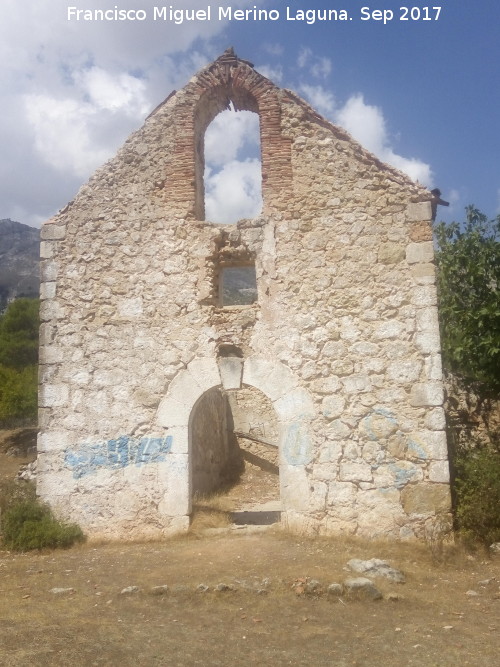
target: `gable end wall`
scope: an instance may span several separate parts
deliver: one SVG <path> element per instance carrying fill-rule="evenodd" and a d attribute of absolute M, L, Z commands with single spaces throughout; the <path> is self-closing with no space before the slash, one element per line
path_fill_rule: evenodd
<path fill-rule="evenodd" d="M 233 345 L 243 353 L 238 383 L 259 388 L 272 402 L 280 432 L 280 480 L 284 522 L 295 531 L 409 539 L 423 536 L 450 507 L 448 469 L 431 224 L 431 194 L 391 167 L 384 165 L 289 91 L 280 90 L 243 61 L 224 55 L 158 108 L 113 158 L 84 185 L 72 203 L 42 227 L 42 274 L 39 469 L 38 492 L 63 517 L 78 522 L 90 536 L 126 539 L 164 535 L 188 529 L 191 495 L 189 420 L 195 403 L 209 388 L 225 385 L 232 362 L 220 360 L 220 346 Z M 203 219 L 199 145 L 207 124 L 228 101 L 260 113 L 264 208 L 260 217 L 233 225 L 215 225 Z M 243 258 L 255 259 L 259 303 L 247 308 L 223 309 L 218 304 L 217 278 L 221 266 Z"/>

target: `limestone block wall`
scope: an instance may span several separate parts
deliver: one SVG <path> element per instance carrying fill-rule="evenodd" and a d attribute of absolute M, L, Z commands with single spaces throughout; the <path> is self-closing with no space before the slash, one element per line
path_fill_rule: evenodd
<path fill-rule="evenodd" d="M 228 400 L 230 407 L 234 426 L 234 430 L 259 437 L 269 442 L 278 444 L 279 438 L 279 434 L 276 419 L 276 415 L 271 401 L 261 392 L 252 387 L 248 386 L 238 391 L 228 393 Z"/>
<path fill-rule="evenodd" d="M 246 466 L 249 463 L 272 473 L 279 469 L 279 453 L 278 446 L 280 435 L 275 412 L 272 402 L 261 392 L 250 386 L 246 386 L 238 391 L 228 392 L 228 400 L 237 441 L 245 461 Z"/>
<path fill-rule="evenodd" d="M 98 170 L 70 204 L 42 228 L 42 275 L 39 470 L 38 492 L 62 516 L 79 522 L 90 535 L 122 538 L 164 535 L 188 528 L 192 492 L 192 421 L 195 404 L 211 388 L 255 387 L 273 404 L 279 449 L 281 497 L 284 523 L 294 530 L 327 534 L 343 533 L 408 539 L 421 536 L 437 515 L 450 509 L 448 470 L 431 227 L 431 193 L 378 160 L 289 91 L 279 89 L 232 53 L 226 53 L 160 105 L 111 161 Z M 264 211 L 258 218 L 218 226 L 203 218 L 203 134 L 209 122 L 228 102 L 260 114 Z M 221 307 L 218 280 L 223 266 L 256 263 L 258 301 L 250 306 Z"/>

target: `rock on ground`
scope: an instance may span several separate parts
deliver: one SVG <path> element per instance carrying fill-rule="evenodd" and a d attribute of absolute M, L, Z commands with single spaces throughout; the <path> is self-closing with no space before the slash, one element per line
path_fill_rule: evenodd
<path fill-rule="evenodd" d="M 365 599 L 378 600 L 383 598 L 382 594 L 375 586 L 372 581 L 364 577 L 359 577 L 357 578 L 349 578 L 344 581 L 344 594 L 348 597 L 354 599 Z"/>
<path fill-rule="evenodd" d="M 387 561 L 374 558 L 369 560 L 351 559 L 347 564 L 348 568 L 355 572 L 365 574 L 368 576 L 377 577 L 384 577 L 396 583 L 405 583 L 405 576 L 401 571 L 391 567 Z"/>

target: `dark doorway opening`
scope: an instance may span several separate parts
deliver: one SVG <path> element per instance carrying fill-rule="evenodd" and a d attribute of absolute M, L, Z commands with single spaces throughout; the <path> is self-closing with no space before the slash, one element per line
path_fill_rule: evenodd
<path fill-rule="evenodd" d="M 225 391 L 221 388 L 214 388 L 203 395 L 193 410 L 190 426 L 190 448 L 193 509 L 193 526 L 211 528 L 227 528 L 232 525 L 269 525 L 280 520 L 280 500 L 278 447 L 279 433 L 275 411 L 270 400 L 261 392 L 253 387 L 245 386 L 239 390 Z"/>

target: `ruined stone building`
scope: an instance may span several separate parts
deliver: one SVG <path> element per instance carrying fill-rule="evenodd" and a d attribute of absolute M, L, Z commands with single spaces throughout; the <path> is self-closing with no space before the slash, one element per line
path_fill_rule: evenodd
<path fill-rule="evenodd" d="M 449 482 L 431 225 L 433 194 L 394 168 L 382 163 L 292 92 L 278 87 L 229 50 L 165 100 L 107 164 L 97 171 L 68 206 L 42 227 L 41 377 L 38 493 L 62 517 L 78 522 L 90 537 L 137 538 L 171 534 L 188 530 L 193 493 L 210 491 L 236 462 L 231 404 L 245 414 L 245 395 L 250 396 L 246 428 L 279 444 L 279 481 L 282 521 L 289 529 L 313 534 L 351 534 L 408 539 L 420 536 L 449 506 Z M 260 124 L 263 208 L 260 216 L 221 226 L 204 218 L 204 137 L 207 126 L 228 104 L 257 113 Z M 223 283 L 234 269 L 256 273 L 256 300 L 248 287 L 245 299 L 235 304 L 226 301 Z"/>

